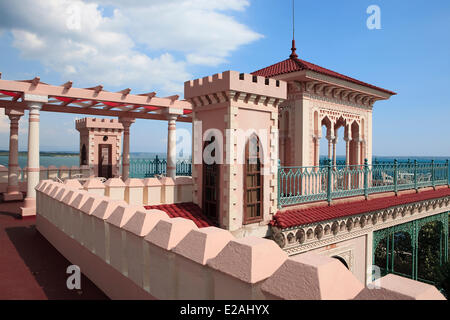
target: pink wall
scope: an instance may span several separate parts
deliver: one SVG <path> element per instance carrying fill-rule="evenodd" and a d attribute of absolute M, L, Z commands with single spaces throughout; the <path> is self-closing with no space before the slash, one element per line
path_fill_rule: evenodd
<path fill-rule="evenodd" d="M 329 257 L 338 256 L 342 257 L 347 263 L 351 271 L 358 280 L 362 283 L 366 283 L 366 234 L 349 240 L 338 242 L 334 244 L 312 250 L 308 251 L 309 252 Z"/>
<path fill-rule="evenodd" d="M 198 229 L 192 221 L 181 218 L 170 218 L 164 213 L 157 210 L 148 211 L 138 206 L 130 206 L 125 203 L 60 184 L 46 179 L 37 185 L 37 229 L 72 263 L 80 266 L 82 272 L 110 297 L 116 299 L 313 299 L 443 299 L 442 295 L 432 286 L 391 275 L 380 280 L 380 290 L 367 289 L 337 260 L 311 253 L 289 258 L 283 250 L 272 240 L 255 237 L 234 238 L 228 231 L 213 227 Z"/>

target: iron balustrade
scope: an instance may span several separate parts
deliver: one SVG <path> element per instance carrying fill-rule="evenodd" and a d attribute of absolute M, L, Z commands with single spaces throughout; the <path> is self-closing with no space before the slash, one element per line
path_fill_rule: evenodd
<path fill-rule="evenodd" d="M 385 265 L 379 265 L 382 273 L 381 276 L 390 273 L 396 274 L 416 280 L 437 285 L 433 280 L 420 278 L 419 267 L 419 237 L 422 227 L 431 222 L 439 222 L 440 235 L 439 246 L 439 266 L 448 261 L 448 256 L 449 212 L 444 212 L 439 214 L 434 215 L 378 230 L 373 232 L 373 241 L 372 245 L 373 265 L 376 265 L 376 253 L 378 248 L 384 252 L 385 258 Z M 396 270 L 395 264 L 396 256 L 396 237 L 407 235 L 409 238 L 411 246 L 409 252 L 402 252 L 402 254 L 407 254 L 411 256 L 411 268 L 407 274 Z M 381 245 L 383 238 L 385 242 Z"/>
<path fill-rule="evenodd" d="M 161 159 L 157 156 L 153 159 L 130 159 L 130 177 L 135 178 L 142 178 L 153 177 L 156 175 L 166 175 L 167 171 L 167 163 L 166 159 Z M 178 160 L 176 164 L 176 176 L 191 176 L 192 172 L 192 165 L 190 160 Z"/>
<path fill-rule="evenodd" d="M 278 165 L 278 207 L 296 204 L 327 200 L 329 204 L 335 199 L 356 196 L 363 196 L 367 198 L 370 194 L 384 192 L 397 192 L 402 190 L 435 187 L 439 185 L 450 185 L 449 164 L 448 160 L 444 163 L 411 161 L 405 162 L 378 162 L 369 165 L 366 158 L 363 165 L 333 165 L 329 158 L 326 165 L 300 167 L 290 166 L 284 166 Z"/>

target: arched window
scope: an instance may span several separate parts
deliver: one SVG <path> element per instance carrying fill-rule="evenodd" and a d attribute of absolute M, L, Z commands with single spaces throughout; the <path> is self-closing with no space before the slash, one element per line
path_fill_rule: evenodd
<path fill-rule="evenodd" d="M 208 164 L 203 160 L 203 213 L 214 221 L 217 221 L 219 217 L 219 188 L 218 190 L 219 182 L 219 167 L 217 163 Z M 203 150 L 210 144 L 215 141 L 215 137 L 213 135 L 210 141 L 205 142 Z M 215 149 L 211 153 L 211 157 L 215 157 Z"/>
<path fill-rule="evenodd" d="M 244 204 L 243 213 L 244 211 L 243 223 L 246 224 L 257 222 L 262 220 L 263 216 L 263 179 L 261 157 L 262 159 L 262 150 L 259 139 L 256 135 L 252 135 L 249 139 L 246 145 L 245 152 L 244 177 Z"/>
<path fill-rule="evenodd" d="M 339 256 L 335 256 L 331 257 L 334 258 L 338 260 L 348 269 L 349 269 L 349 267 L 347 263 L 344 258 L 343 258 Z"/>

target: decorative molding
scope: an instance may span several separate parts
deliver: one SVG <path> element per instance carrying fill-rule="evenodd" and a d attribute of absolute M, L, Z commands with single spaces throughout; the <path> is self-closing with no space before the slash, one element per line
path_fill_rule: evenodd
<path fill-rule="evenodd" d="M 442 198 L 423 201 L 360 214 L 352 216 L 344 217 L 283 229 L 276 227 L 272 227 L 272 237 L 288 255 L 292 255 L 351 239 L 382 229 L 439 214 L 443 212 L 450 211 L 450 197 L 447 196 Z M 286 241 L 289 239 L 293 240 L 292 235 L 294 235 L 294 241 Z M 279 239 L 286 239 L 284 243 Z M 324 230 L 323 234 L 320 230 Z"/>
<path fill-rule="evenodd" d="M 369 95 L 333 86 L 332 86 L 317 82 L 306 82 L 301 85 L 296 82 L 296 86 L 288 86 L 288 100 L 298 100 L 297 95 L 301 95 L 308 98 L 341 105 L 353 107 L 364 110 L 373 110 L 373 104 L 377 99 Z"/>

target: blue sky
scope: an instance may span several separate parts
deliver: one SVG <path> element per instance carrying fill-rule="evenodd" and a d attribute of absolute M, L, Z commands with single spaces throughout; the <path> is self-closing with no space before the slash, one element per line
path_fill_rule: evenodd
<path fill-rule="evenodd" d="M 3 79 L 20 80 L 40 76 L 42 81 L 58 85 L 72 79 L 76 87 L 87 87 L 101 83 L 110 91 L 131 87 L 134 93 L 156 91 L 160 97 L 181 92 L 183 81 L 231 69 L 243 72 L 251 72 L 287 58 L 289 54 L 292 24 L 291 0 L 216 0 L 160 0 L 146 1 L 134 0 L 123 2 L 116 0 L 63 0 L 57 5 L 50 1 L 43 0 L 36 4 L 32 0 L 15 1 L 0 0 L 0 71 Z M 383 1 L 379 0 L 315 1 L 296 0 L 296 32 L 297 52 L 301 58 L 327 68 L 397 92 L 398 96 L 375 104 L 373 120 L 373 151 L 374 155 L 411 156 L 450 156 L 449 122 L 450 118 L 450 40 L 450 1 Z M 77 150 L 78 136 L 74 128 L 75 116 L 42 112 L 41 150 Z M 167 122 L 138 120 L 132 127 L 131 151 L 164 152 L 166 147 Z M 370 30 L 366 27 L 367 7 L 374 4 L 381 8 L 381 30 Z M 80 8 L 82 33 L 64 29 L 72 4 Z M 8 149 L 7 121 L 3 118 L 0 123 L 0 149 Z M 21 120 L 20 149 L 26 149 L 26 118 Z M 344 154 L 344 143 L 341 138 L 337 154 Z M 178 128 L 190 130 L 190 124 L 179 124 Z M 30 1 L 37 9 L 29 11 Z"/>

